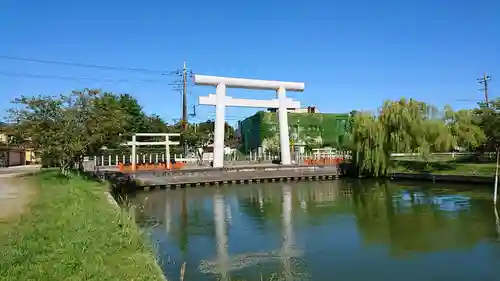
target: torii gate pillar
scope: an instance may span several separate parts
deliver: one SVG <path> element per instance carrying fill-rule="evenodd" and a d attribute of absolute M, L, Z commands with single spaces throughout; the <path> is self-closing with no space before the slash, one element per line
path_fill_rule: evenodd
<path fill-rule="evenodd" d="M 194 75 L 194 81 L 195 85 L 216 86 L 216 95 L 210 95 L 206 97 L 199 97 L 199 104 L 216 105 L 216 114 L 214 136 L 214 152 L 213 167 L 223 167 L 224 145 L 225 109 L 226 106 L 254 107 L 261 108 L 277 108 L 280 134 L 281 164 L 286 165 L 291 164 L 287 112 L 287 108 L 300 108 L 300 103 L 286 97 L 286 90 L 302 92 L 305 86 L 304 83 L 260 80 L 211 76 L 199 75 Z M 235 99 L 226 96 L 226 88 L 239 88 L 265 90 L 275 90 L 277 95 L 277 99 L 267 100 L 239 99 Z"/>
<path fill-rule="evenodd" d="M 225 119 L 225 109 L 226 85 L 221 83 L 216 86 L 216 109 L 214 129 L 214 134 L 213 157 L 213 167 L 219 168 L 223 167 L 224 157 Z"/>
<path fill-rule="evenodd" d="M 291 165 L 290 148 L 290 144 L 288 127 L 287 108 L 285 103 L 286 99 L 286 91 L 284 87 L 280 87 L 277 91 L 277 96 L 279 104 L 278 114 L 278 118 L 280 135 L 280 144 L 281 160 L 281 164 L 286 165 Z"/>

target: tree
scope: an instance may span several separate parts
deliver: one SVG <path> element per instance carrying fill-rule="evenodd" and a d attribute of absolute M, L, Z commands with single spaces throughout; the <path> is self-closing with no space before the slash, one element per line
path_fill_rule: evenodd
<path fill-rule="evenodd" d="M 137 100 L 132 96 L 128 94 L 120 94 L 119 96 L 113 95 L 112 96 L 119 104 L 122 111 L 126 112 L 126 125 L 125 127 L 126 135 L 131 136 L 133 133 L 144 132 L 144 128 L 145 130 L 147 126 L 146 121 L 147 116 L 143 111 L 142 105 L 141 107 Z"/>
<path fill-rule="evenodd" d="M 193 153 L 194 151 L 201 162 L 203 158 L 203 152 L 208 146 L 213 145 L 214 139 L 214 120 L 208 120 L 204 122 L 197 123 L 190 125 L 186 131 L 182 131 L 185 140 L 190 148 L 191 146 Z M 225 145 L 233 148 L 237 146 L 239 142 L 236 136 L 235 129 L 226 122 L 225 125 L 225 141 L 224 139 Z"/>
<path fill-rule="evenodd" d="M 187 144 L 191 148 L 198 158 L 198 162 L 201 164 L 203 160 L 203 155 L 204 151 L 208 146 L 213 144 L 214 138 L 213 140 L 214 132 L 214 120 L 208 120 L 205 122 L 203 122 L 189 126 L 187 130 L 183 132 L 183 137 Z"/>
<path fill-rule="evenodd" d="M 477 147 L 483 139 L 482 131 L 476 123 L 472 113 L 467 111 L 453 112 L 450 107 L 445 108 L 444 114 L 432 106 L 425 103 L 413 100 L 400 99 L 399 101 L 386 101 L 379 111 L 377 115 L 365 112 L 354 112 L 348 122 L 350 130 L 349 139 L 350 146 L 353 151 L 353 159 L 359 173 L 364 173 L 375 176 L 385 175 L 391 165 L 391 154 L 396 153 L 417 153 L 425 160 L 431 152 L 448 151 L 459 146 L 470 148 Z"/>
<path fill-rule="evenodd" d="M 488 151 L 493 151 L 497 150 L 500 146 L 500 97 L 486 104 L 487 103 L 480 103 L 478 108 L 474 109 L 474 113 L 479 119 L 479 125 L 484 132 L 485 137 L 485 141 L 483 145 L 482 149 Z"/>
<path fill-rule="evenodd" d="M 52 96 L 22 97 L 13 101 L 22 108 L 12 109 L 9 112 L 12 120 L 17 120 L 14 130 L 18 140 L 29 139 L 33 148 L 37 150 L 45 161 L 49 159 L 56 162 L 60 168 L 62 174 L 67 175 L 77 163 L 80 168 L 84 156 L 95 153 L 104 146 L 121 141 L 117 138 L 124 130 L 126 123 L 126 114 L 110 93 L 103 93 L 99 90 L 84 89 L 83 91 L 74 91 L 69 94 L 56 97 Z"/>
<path fill-rule="evenodd" d="M 471 151 L 483 144 L 486 139 L 485 133 L 481 127 L 481 117 L 476 114 L 474 110 L 465 110 L 453 111 L 451 107 L 447 106 L 445 109 L 445 121 L 446 125 L 450 128 L 451 132 L 455 139 L 456 145 L 459 148 L 464 149 Z"/>

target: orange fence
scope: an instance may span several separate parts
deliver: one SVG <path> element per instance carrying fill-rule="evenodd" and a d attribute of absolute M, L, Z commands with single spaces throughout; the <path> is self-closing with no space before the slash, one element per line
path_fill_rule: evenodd
<path fill-rule="evenodd" d="M 338 157 L 336 158 L 329 158 L 311 159 L 313 158 L 304 159 L 303 162 L 304 165 L 338 165 L 344 161 L 344 158 L 342 157 Z"/>
<path fill-rule="evenodd" d="M 136 171 L 146 171 L 163 170 L 180 169 L 184 168 L 185 164 L 184 162 L 176 162 L 170 165 L 169 164 L 170 168 L 167 167 L 166 163 L 137 163 L 136 166 Z M 124 164 L 120 162 L 118 165 L 117 165 L 120 171 L 132 171 L 132 165 L 130 164 Z"/>

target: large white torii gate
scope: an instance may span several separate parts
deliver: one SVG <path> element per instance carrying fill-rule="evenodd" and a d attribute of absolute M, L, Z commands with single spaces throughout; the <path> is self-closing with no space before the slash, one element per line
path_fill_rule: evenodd
<path fill-rule="evenodd" d="M 224 143 L 225 111 L 225 106 L 265 108 L 278 108 L 278 117 L 280 137 L 281 163 L 285 165 L 291 164 L 287 112 L 287 108 L 300 108 L 300 102 L 291 99 L 286 97 L 286 91 L 293 91 L 302 92 L 305 87 L 305 83 L 261 80 L 223 77 L 200 75 L 194 75 L 194 84 L 205 86 L 216 86 L 216 95 L 210 94 L 206 96 L 199 97 L 199 104 L 206 105 L 216 105 L 216 111 L 214 141 L 214 152 L 213 167 L 223 167 Z M 226 88 L 238 88 L 262 90 L 275 90 L 277 94 L 277 99 L 267 100 L 239 99 L 226 96 Z"/>

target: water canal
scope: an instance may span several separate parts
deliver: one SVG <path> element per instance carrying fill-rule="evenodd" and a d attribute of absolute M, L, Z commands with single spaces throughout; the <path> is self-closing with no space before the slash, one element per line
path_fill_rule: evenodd
<path fill-rule="evenodd" d="M 186 261 L 185 280 L 262 280 L 291 280 L 338 281 L 379 280 L 389 281 L 394 280 L 497 280 L 500 276 L 500 228 L 489 190 L 470 186 L 337 180 L 329 182 L 280 183 L 154 191 L 140 193 L 130 200 L 139 206 L 136 210 L 136 217 L 141 226 L 148 232 L 158 251 L 164 272 L 169 280 L 179 280 L 181 264 Z"/>

